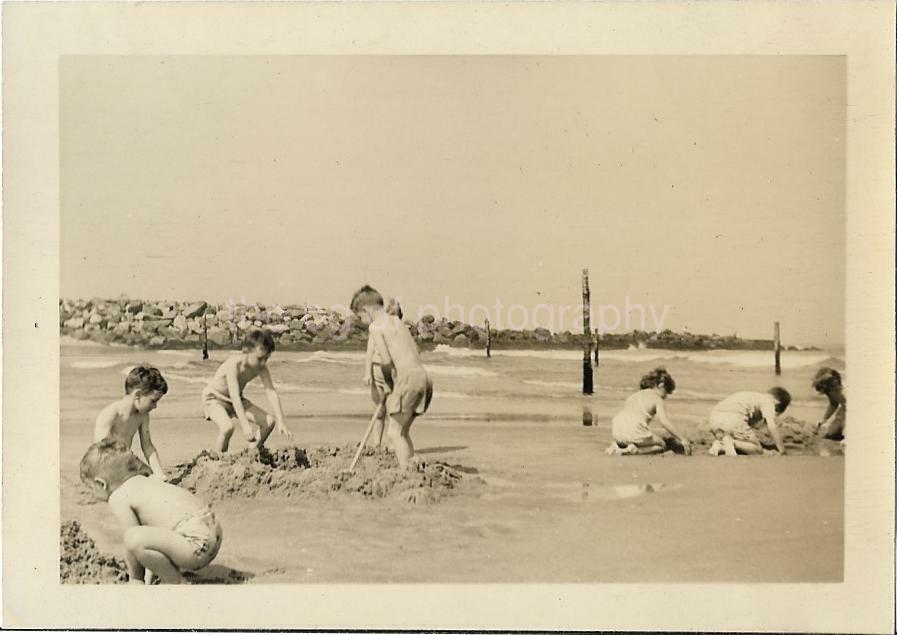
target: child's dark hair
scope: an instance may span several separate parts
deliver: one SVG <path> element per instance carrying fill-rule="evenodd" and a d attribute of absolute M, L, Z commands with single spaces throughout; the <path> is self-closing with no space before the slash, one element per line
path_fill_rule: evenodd
<path fill-rule="evenodd" d="M 823 367 L 818 370 L 812 382 L 812 387 L 819 393 L 825 394 L 842 389 L 842 379 L 840 374 L 837 370 L 827 367 Z"/>
<path fill-rule="evenodd" d="M 668 394 L 673 393 L 676 387 L 676 383 L 666 369 L 662 367 L 658 367 L 649 373 L 643 376 L 640 382 L 640 389 L 650 389 L 658 386 L 663 385 Z"/>
<path fill-rule="evenodd" d="M 258 347 L 262 348 L 267 353 L 273 353 L 275 349 L 275 342 L 271 331 L 260 329 L 255 329 L 248 333 L 242 341 L 242 351 L 250 351 Z"/>
<path fill-rule="evenodd" d="M 382 296 L 379 292 L 368 285 L 365 285 L 354 293 L 350 305 L 350 309 L 353 313 L 357 313 L 365 307 L 370 306 L 384 306 L 384 301 Z"/>
<path fill-rule="evenodd" d="M 135 390 L 139 390 L 143 394 L 147 394 L 151 392 L 156 391 L 162 394 L 166 394 L 168 389 L 167 383 L 158 369 L 150 366 L 135 366 L 129 373 L 125 381 L 125 393 L 129 394 Z"/>
<path fill-rule="evenodd" d="M 776 402 L 775 410 L 777 414 L 783 413 L 787 408 L 791 401 L 791 395 L 787 390 L 781 387 L 773 387 L 767 391 L 775 398 Z"/>
<path fill-rule="evenodd" d="M 132 476 L 140 474 L 150 476 L 153 471 L 129 450 L 127 446 L 122 440 L 112 437 L 107 438 L 91 445 L 83 457 L 80 464 L 80 478 L 86 485 L 91 485 L 94 479 L 98 477 L 102 478 L 109 483 L 120 484 Z"/>

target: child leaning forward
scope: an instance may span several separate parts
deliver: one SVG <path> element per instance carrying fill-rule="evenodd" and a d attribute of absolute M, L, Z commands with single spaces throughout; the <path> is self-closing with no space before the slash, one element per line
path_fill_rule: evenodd
<path fill-rule="evenodd" d="M 667 416 L 664 404 L 666 398 L 675 390 L 676 384 L 670 374 L 663 368 L 657 368 L 641 378 L 639 390 L 627 399 L 622 410 L 613 418 L 612 429 L 614 440 L 606 452 L 610 455 L 647 454 L 661 453 L 669 449 L 667 440 L 653 433 L 649 427 L 650 422 L 656 417 L 664 428 L 677 439 L 686 455 L 691 453 L 691 446 L 689 440 L 681 434 Z"/>

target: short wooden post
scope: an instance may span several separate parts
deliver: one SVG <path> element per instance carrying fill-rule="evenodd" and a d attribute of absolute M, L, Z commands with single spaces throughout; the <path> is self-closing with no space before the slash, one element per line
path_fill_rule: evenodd
<path fill-rule="evenodd" d="M 488 319 L 485 320 L 486 352 L 486 357 L 491 359 L 491 330 L 490 323 Z"/>
<path fill-rule="evenodd" d="M 208 345 L 207 324 L 206 315 L 207 314 L 203 313 L 203 336 L 202 359 L 205 360 L 209 360 Z"/>
<path fill-rule="evenodd" d="M 590 395 L 594 393 L 593 378 L 593 372 L 591 361 L 592 333 L 590 323 L 590 297 L 588 269 L 582 269 L 582 294 L 584 339 L 583 362 L 583 386 L 582 391 L 584 395 Z"/>
<path fill-rule="evenodd" d="M 774 322 L 774 353 L 775 375 L 781 375 L 781 371 L 780 354 L 781 350 L 780 331 L 780 326 L 779 322 Z"/>

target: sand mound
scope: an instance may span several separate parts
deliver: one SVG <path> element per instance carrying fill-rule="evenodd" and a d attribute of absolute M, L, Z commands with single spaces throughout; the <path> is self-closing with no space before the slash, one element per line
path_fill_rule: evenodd
<path fill-rule="evenodd" d="M 248 449 L 235 454 L 219 455 L 204 451 L 188 462 L 178 466 L 172 481 L 211 501 L 237 497 L 248 498 L 267 496 L 318 498 L 346 495 L 370 499 L 396 499 L 411 503 L 434 503 L 461 485 L 462 476 L 460 472 L 441 462 L 421 462 L 412 470 L 399 470 L 395 456 L 384 450 L 365 449 L 355 471 L 350 474 L 345 471 L 351 463 L 355 450 L 353 446 L 329 447 L 307 450 L 295 447 L 271 451 L 267 449 Z"/>
<path fill-rule="evenodd" d="M 61 535 L 60 578 L 61 583 L 78 584 L 96 584 L 125 583 L 128 579 L 127 569 L 124 561 L 99 552 L 93 540 L 81 528 L 79 522 L 71 520 L 61 524 Z"/>
<path fill-rule="evenodd" d="M 808 454 L 817 455 L 823 450 L 831 451 L 837 444 L 820 437 L 816 432 L 815 426 L 811 422 L 802 421 L 790 416 L 786 416 L 779 419 L 778 423 L 787 452 L 794 454 Z M 712 443 L 715 437 L 710 430 L 708 422 L 704 421 L 696 429 L 692 435 L 692 442 L 697 445 L 708 446 Z M 761 444 L 767 448 L 775 448 L 775 444 L 766 426 L 762 424 L 756 431 Z"/>

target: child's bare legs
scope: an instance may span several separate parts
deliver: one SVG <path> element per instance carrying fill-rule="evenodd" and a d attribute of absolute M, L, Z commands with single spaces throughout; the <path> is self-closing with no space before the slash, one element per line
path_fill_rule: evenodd
<path fill-rule="evenodd" d="M 163 584 L 179 584 L 185 582 L 180 569 L 189 569 L 197 564 L 193 546 L 182 536 L 168 529 L 146 526 L 135 526 L 127 529 L 124 535 L 124 542 L 129 572 L 132 580 L 143 578 L 145 570 L 150 569 L 160 578 Z"/>
<path fill-rule="evenodd" d="M 258 425 L 259 429 L 259 437 L 257 442 L 253 446 L 261 448 L 275 427 L 275 418 L 259 407 L 253 404 L 246 411 L 246 415 L 251 424 Z M 264 424 L 260 424 L 263 420 Z"/>
<path fill-rule="evenodd" d="M 408 465 L 409 461 L 414 455 L 414 447 L 409 434 L 410 426 L 413 421 L 415 415 L 412 413 L 396 413 L 389 416 L 388 431 L 389 438 L 392 442 L 400 467 L 404 468 Z"/>
<path fill-rule="evenodd" d="M 746 441 L 733 440 L 733 444 L 738 453 L 748 455 L 758 455 L 763 453 L 763 448 L 758 444 Z"/>
<path fill-rule="evenodd" d="M 719 442 L 714 443 L 720 443 L 726 456 L 737 456 L 738 454 L 753 455 L 758 455 L 763 453 L 763 448 L 759 444 L 743 440 L 736 440 L 729 434 L 724 434 Z"/>
<path fill-rule="evenodd" d="M 651 437 L 628 442 L 636 446 L 637 450 L 636 454 L 643 455 L 661 453 L 667 449 L 665 441 L 661 438 L 655 435 Z"/>
<path fill-rule="evenodd" d="M 215 451 L 220 452 L 227 452 L 230 440 L 234 431 L 234 423 L 230 416 L 223 406 L 216 404 L 208 405 L 207 414 L 212 421 L 218 427 L 218 432 L 214 446 Z"/>
<path fill-rule="evenodd" d="M 372 430 L 372 433 L 368 442 L 368 446 L 378 448 L 382 447 L 383 437 L 385 426 L 385 416 L 381 416 L 375 420 L 374 426 Z"/>

